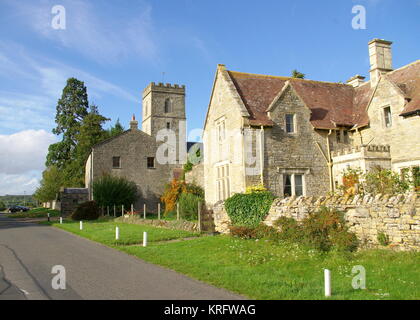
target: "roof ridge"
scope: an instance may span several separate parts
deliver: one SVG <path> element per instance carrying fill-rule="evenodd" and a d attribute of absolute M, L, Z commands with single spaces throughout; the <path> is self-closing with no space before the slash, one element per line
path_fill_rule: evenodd
<path fill-rule="evenodd" d="M 336 82 L 324 81 L 308 79 L 294 78 L 295 77 L 268 75 L 260 74 L 244 72 L 237 71 L 231 70 L 227 70 L 228 72 L 246 75 L 258 76 L 259 77 L 274 78 L 284 80 L 291 80 L 302 81 L 320 83 L 330 84 L 339 85 L 350 86 L 349 84 Z"/>
<path fill-rule="evenodd" d="M 418 60 L 417 60 L 406 65 L 399 68 L 386 73 L 385 75 L 387 75 L 387 76 L 397 71 L 401 71 L 401 70 L 414 65 L 418 63 L 420 63 L 420 59 Z"/>

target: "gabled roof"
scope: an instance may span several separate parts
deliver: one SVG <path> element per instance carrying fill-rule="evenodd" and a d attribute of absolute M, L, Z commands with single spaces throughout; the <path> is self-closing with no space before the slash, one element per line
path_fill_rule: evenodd
<path fill-rule="evenodd" d="M 369 124 L 367 108 L 377 87 L 372 87 L 369 81 L 355 88 L 347 84 L 335 83 L 266 75 L 227 71 L 250 116 L 249 121 L 251 125 L 261 126 L 270 126 L 274 124 L 269 117 L 268 112 L 278 98 L 287 87 L 291 86 L 302 101 L 311 111 L 311 122 L 314 127 L 320 129 L 333 129 L 338 126 L 361 127 Z M 388 73 L 383 76 L 385 80 L 391 81 L 406 99 L 407 103 L 401 115 L 408 115 L 420 112 L 420 60 Z"/>
<path fill-rule="evenodd" d="M 355 119 L 359 117 L 366 118 L 365 111 L 371 91 L 368 84 L 369 90 L 362 89 L 356 91 L 352 86 L 345 84 L 324 82 L 286 77 L 270 76 L 228 71 L 228 72 L 250 115 L 250 125 L 272 125 L 273 123 L 269 117 L 267 111 L 272 102 L 285 87 L 289 83 L 304 103 L 311 111 L 311 123 L 315 128 L 326 129 L 332 129 L 338 126 L 352 126 L 357 123 Z M 359 114 L 355 118 L 355 110 Z"/>
<path fill-rule="evenodd" d="M 408 102 L 400 115 L 408 115 L 413 113 L 420 112 L 420 59 L 406 66 L 388 73 L 387 73 L 384 78 L 392 82 L 400 89 L 402 93 L 405 97 Z"/>

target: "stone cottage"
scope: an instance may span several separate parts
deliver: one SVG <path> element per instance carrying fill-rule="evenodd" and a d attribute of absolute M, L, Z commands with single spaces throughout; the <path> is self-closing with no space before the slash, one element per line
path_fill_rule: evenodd
<path fill-rule="evenodd" d="M 285 77 L 253 74 L 227 70 L 224 65 L 218 65 L 214 81 L 204 127 L 203 141 L 204 145 L 204 183 L 207 203 L 212 204 L 225 199 L 234 193 L 244 192 L 247 186 L 262 184 L 279 197 L 290 195 L 317 196 L 333 191 L 340 182 L 340 174 L 346 167 L 360 167 L 367 170 L 376 164 L 397 171 L 406 170 L 415 175 L 419 175 L 420 161 L 420 140 L 416 136 L 420 131 L 420 59 L 393 71 L 392 62 L 391 41 L 375 39 L 369 42 L 370 80 L 365 82 L 365 77 L 357 75 L 348 80 L 346 84 L 325 82 Z"/>
<path fill-rule="evenodd" d="M 157 205 L 164 189 L 164 185 L 174 177 L 179 175 L 179 170 L 185 162 L 187 149 L 186 138 L 185 93 L 185 86 L 157 83 L 152 82 L 143 90 L 142 131 L 138 127 L 138 121 L 133 117 L 130 123 L 130 129 L 115 137 L 101 142 L 93 147 L 86 164 L 85 186 L 89 189 L 89 199 L 93 198 L 92 184 L 94 180 L 105 174 L 110 174 L 115 176 L 124 177 L 136 183 L 138 191 L 138 198 L 134 208 L 141 209 L 145 202 L 150 211 L 156 211 Z"/>

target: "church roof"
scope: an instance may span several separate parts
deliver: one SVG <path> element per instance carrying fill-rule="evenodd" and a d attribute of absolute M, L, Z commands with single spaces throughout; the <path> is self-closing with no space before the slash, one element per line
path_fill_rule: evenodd
<path fill-rule="evenodd" d="M 268 115 L 268 109 L 273 101 L 286 86 L 290 85 L 305 104 L 311 111 L 311 123 L 315 128 L 324 129 L 332 129 L 338 126 L 360 127 L 368 125 L 369 121 L 367 113 L 367 108 L 375 88 L 371 88 L 370 81 L 355 88 L 351 85 L 285 77 L 262 75 L 232 71 L 227 71 L 250 115 L 249 121 L 251 125 L 272 126 L 273 122 Z M 386 78 L 394 83 L 405 94 L 409 101 L 401 115 L 407 115 L 420 109 L 420 60 L 409 65 L 389 73 Z"/>

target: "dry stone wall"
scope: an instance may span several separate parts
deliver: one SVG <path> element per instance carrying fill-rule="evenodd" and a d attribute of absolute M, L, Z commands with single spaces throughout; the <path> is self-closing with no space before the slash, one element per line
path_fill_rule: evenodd
<path fill-rule="evenodd" d="M 394 247 L 405 250 L 409 249 L 420 250 L 420 198 L 416 194 L 396 195 L 398 196 L 380 195 L 372 196 L 368 195 L 362 196 L 358 195 L 341 197 L 337 196 L 327 197 L 292 197 L 274 200 L 273 204 L 270 209 L 269 213 L 264 222 L 265 224 L 270 225 L 279 218 L 283 216 L 290 217 L 300 221 L 304 219 L 310 212 L 315 212 L 322 206 L 326 206 L 331 208 L 335 208 L 344 212 L 346 221 L 351 231 L 355 233 L 364 246 L 377 246 L 378 242 L 377 237 L 379 233 L 384 233 L 389 237 L 390 247 Z M 213 208 L 215 226 L 217 231 L 223 233 L 229 233 L 229 228 L 230 220 L 225 210 L 223 202 L 217 202 Z"/>

